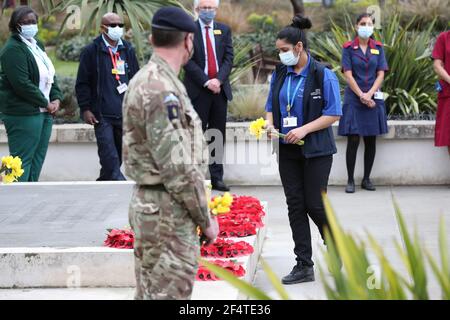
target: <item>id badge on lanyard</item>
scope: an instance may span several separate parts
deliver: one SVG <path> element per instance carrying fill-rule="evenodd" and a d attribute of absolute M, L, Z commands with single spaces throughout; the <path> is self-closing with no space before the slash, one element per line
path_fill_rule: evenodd
<path fill-rule="evenodd" d="M 114 55 L 110 47 L 109 50 L 113 66 L 112 73 L 115 77 L 119 84 L 117 88 L 116 88 L 120 95 L 127 91 L 128 87 L 126 83 L 121 83 L 120 79 L 120 75 L 125 75 L 125 61 L 121 60 L 120 59 L 120 55 L 117 51 Z"/>
<path fill-rule="evenodd" d="M 294 105 L 295 99 L 300 88 L 301 87 L 303 78 L 300 79 L 294 91 L 294 94 L 292 98 L 292 100 L 290 96 L 291 92 L 291 83 L 292 77 L 289 77 L 288 81 L 287 96 L 288 100 L 288 104 L 286 108 L 287 110 L 288 116 L 284 118 L 283 119 L 283 127 L 286 128 L 293 128 L 298 126 L 298 121 L 297 117 L 293 116 L 291 116 L 290 111 L 293 105 Z"/>

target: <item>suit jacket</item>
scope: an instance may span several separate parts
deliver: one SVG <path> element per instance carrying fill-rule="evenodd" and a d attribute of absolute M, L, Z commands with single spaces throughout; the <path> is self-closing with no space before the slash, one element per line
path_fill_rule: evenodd
<path fill-rule="evenodd" d="M 204 85 L 209 79 L 205 72 L 204 72 L 206 59 L 205 54 L 205 50 L 203 42 L 203 37 L 200 23 L 196 21 L 197 29 L 194 38 L 194 54 L 191 60 L 184 66 L 185 74 L 184 84 L 185 84 L 188 94 L 191 99 L 195 99 L 203 89 L 209 91 Z M 228 100 L 232 101 L 232 92 L 229 80 L 229 76 L 233 66 L 234 53 L 233 50 L 231 29 L 228 26 L 214 21 L 213 30 L 220 30 L 222 34 L 215 34 L 216 57 L 219 69 L 217 77 L 222 83 L 222 88 Z"/>

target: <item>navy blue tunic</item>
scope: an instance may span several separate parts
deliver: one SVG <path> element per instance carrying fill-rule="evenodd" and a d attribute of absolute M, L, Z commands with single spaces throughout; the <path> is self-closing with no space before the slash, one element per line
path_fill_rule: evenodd
<path fill-rule="evenodd" d="M 373 99 L 376 103 L 376 107 L 370 108 L 361 102 L 359 97 L 347 86 L 344 94 L 343 115 L 340 120 L 339 125 L 338 134 L 342 136 L 354 135 L 365 136 L 375 136 L 388 133 L 386 109 L 384 100 Z M 357 37 L 352 41 L 347 42 L 344 46 L 342 54 L 342 72 L 351 70 L 354 78 L 360 88 L 364 92 L 368 92 L 372 87 L 377 77 L 377 71 L 388 71 L 388 65 L 385 56 L 382 43 L 374 40 L 370 39 L 365 55 L 359 45 L 359 38 Z"/>

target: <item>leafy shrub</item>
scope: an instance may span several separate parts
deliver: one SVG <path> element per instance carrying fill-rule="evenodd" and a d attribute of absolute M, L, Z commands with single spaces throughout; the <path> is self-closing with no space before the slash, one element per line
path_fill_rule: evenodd
<path fill-rule="evenodd" d="M 434 24 L 434 30 L 439 31 L 445 30 L 448 26 L 450 14 L 450 6 L 448 0 L 411 0 L 400 3 L 394 3 L 395 9 L 388 12 L 401 12 L 401 25 L 408 25 L 413 18 L 414 21 L 410 28 L 417 30 L 427 29 L 432 24 Z"/>
<path fill-rule="evenodd" d="M 241 85 L 235 91 L 233 99 L 230 103 L 229 108 L 229 120 L 240 121 L 251 121 L 261 117 L 264 117 L 265 113 L 265 108 L 264 108 L 268 94 L 268 86 L 262 85 L 247 85 L 245 86 Z"/>
<path fill-rule="evenodd" d="M 63 94 L 63 99 L 61 102 L 61 107 L 56 116 L 55 123 L 72 123 L 81 122 L 80 117 L 79 108 L 76 97 L 75 92 L 75 85 L 76 79 L 72 77 L 58 77 L 58 84 Z"/>
<path fill-rule="evenodd" d="M 55 16 L 49 16 L 39 19 L 38 24 L 39 31 L 38 34 L 38 38 L 47 46 L 55 45 L 58 39 L 58 31 L 57 31 L 53 29 L 55 25 L 56 21 L 56 20 Z"/>
<path fill-rule="evenodd" d="M 234 38 L 234 43 L 239 46 L 244 47 L 248 45 L 252 46 L 253 48 L 257 45 L 260 45 L 262 49 L 264 55 L 271 57 L 277 57 L 277 50 L 275 46 L 276 38 L 277 34 L 281 27 L 281 25 L 279 21 L 277 12 L 272 12 L 272 15 L 260 15 L 253 13 L 246 19 L 252 28 L 252 32 L 236 35 Z"/>
<path fill-rule="evenodd" d="M 79 61 L 81 52 L 85 46 L 89 44 L 93 39 L 83 36 L 77 36 L 62 42 L 58 44 L 56 52 L 56 56 L 59 60 L 66 61 Z"/>

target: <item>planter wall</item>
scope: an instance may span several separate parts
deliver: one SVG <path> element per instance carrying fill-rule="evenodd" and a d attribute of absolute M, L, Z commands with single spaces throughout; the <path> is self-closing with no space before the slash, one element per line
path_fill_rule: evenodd
<path fill-rule="evenodd" d="M 377 185 L 415 185 L 450 184 L 450 158 L 445 148 L 434 148 L 434 121 L 389 121 L 389 134 L 378 139 L 377 154 L 372 176 Z M 54 125 L 47 157 L 41 177 L 41 181 L 93 181 L 98 177 L 99 167 L 95 137 L 92 127 L 82 124 Z M 272 152 L 271 144 L 266 140 L 258 141 L 247 133 L 248 123 L 227 123 L 227 138 L 225 152 L 225 179 L 232 184 L 239 185 L 269 185 L 280 184 L 277 168 L 276 156 Z M 338 136 L 336 140 L 338 152 L 335 156 L 329 184 L 336 185 L 344 185 L 347 179 L 345 161 L 346 139 Z M 356 174 L 357 183 L 361 179 L 363 171 L 363 156 L 364 146 L 361 142 L 357 163 Z M 0 125 L 0 155 L 8 155 L 7 140 L 4 127 Z M 338 126 L 334 126 L 335 132 Z"/>

